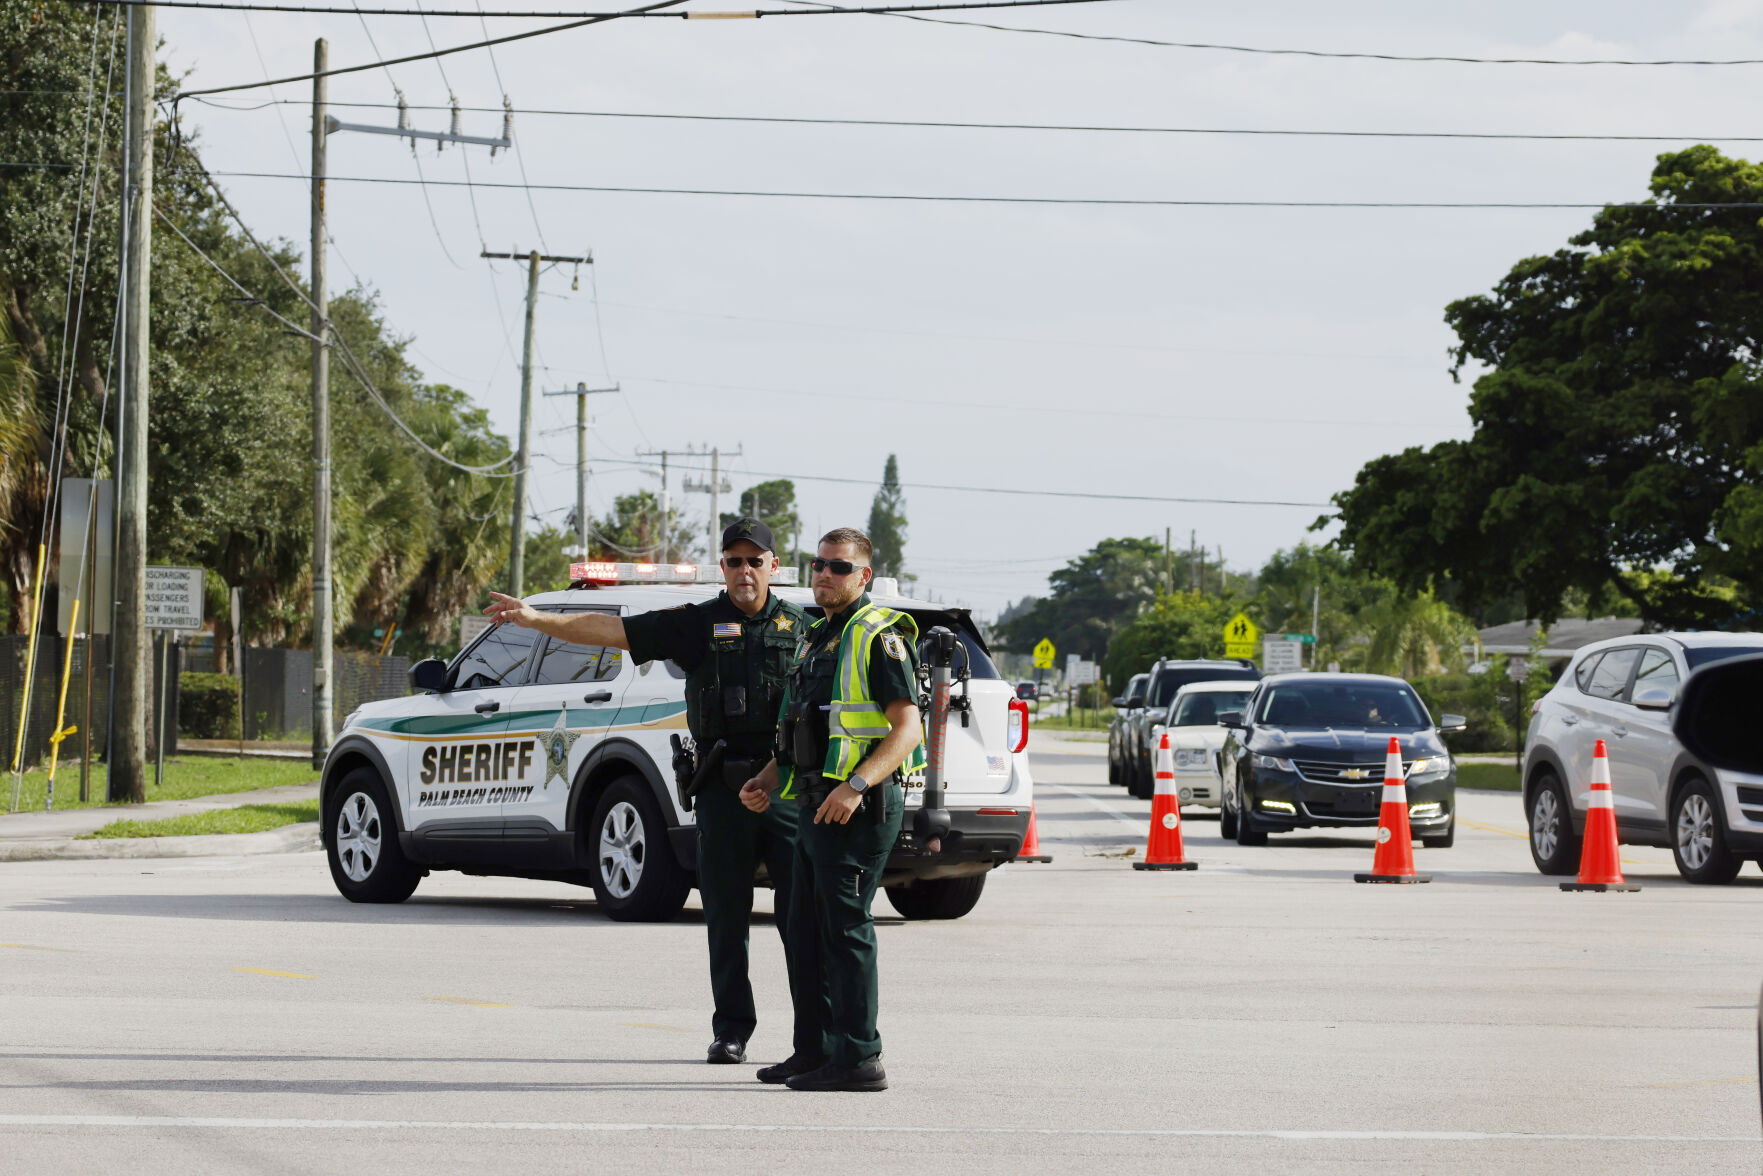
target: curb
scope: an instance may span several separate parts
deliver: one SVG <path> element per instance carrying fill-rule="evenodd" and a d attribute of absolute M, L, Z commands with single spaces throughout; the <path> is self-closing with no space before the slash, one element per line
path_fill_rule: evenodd
<path fill-rule="evenodd" d="M 258 833 L 129 838 L 79 839 L 54 839 L 0 842 L 0 862 L 205 857 L 299 852 L 318 848 L 320 841 L 318 822 L 306 822 Z"/>

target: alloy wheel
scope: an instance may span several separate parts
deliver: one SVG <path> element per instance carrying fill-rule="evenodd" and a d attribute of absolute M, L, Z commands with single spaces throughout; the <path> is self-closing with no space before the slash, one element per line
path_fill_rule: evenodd
<path fill-rule="evenodd" d="M 1561 813 L 1555 790 L 1551 788 L 1543 788 L 1538 792 L 1533 809 L 1531 825 L 1531 837 L 1536 856 L 1541 859 L 1552 859 L 1557 851 L 1560 839 Z"/>
<path fill-rule="evenodd" d="M 646 834 L 641 816 L 632 804 L 621 800 L 608 809 L 600 833 L 598 858 L 602 877 L 610 896 L 619 899 L 627 899 L 636 891 L 642 876 L 646 854 Z"/>
<path fill-rule="evenodd" d="M 1691 792 L 1684 800 L 1679 810 L 1676 831 L 1678 851 L 1685 866 L 1692 870 L 1701 869 L 1708 861 L 1713 851 L 1714 833 L 1714 817 L 1711 807 L 1704 796 Z"/>
<path fill-rule="evenodd" d="M 354 883 L 364 882 L 373 872 L 381 859 L 382 825 L 376 803 L 364 792 L 355 792 L 345 799 L 338 813 L 336 828 L 336 857 L 345 875 Z"/>

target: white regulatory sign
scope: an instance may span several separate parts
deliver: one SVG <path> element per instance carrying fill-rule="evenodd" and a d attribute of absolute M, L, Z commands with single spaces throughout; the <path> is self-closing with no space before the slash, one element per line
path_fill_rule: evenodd
<path fill-rule="evenodd" d="M 1263 641 L 1263 672 L 1269 674 L 1301 671 L 1303 667 L 1302 660 L 1302 646 L 1299 642 L 1286 640 L 1283 635 L 1270 635 Z"/>
<path fill-rule="evenodd" d="M 205 627 L 204 604 L 204 571 L 200 568 L 149 566 L 145 568 L 144 623 L 148 629 L 197 631 Z"/>
<path fill-rule="evenodd" d="M 491 626 L 490 618 L 481 614 L 467 614 L 460 617 L 460 648 L 464 649 L 480 634 Z"/>

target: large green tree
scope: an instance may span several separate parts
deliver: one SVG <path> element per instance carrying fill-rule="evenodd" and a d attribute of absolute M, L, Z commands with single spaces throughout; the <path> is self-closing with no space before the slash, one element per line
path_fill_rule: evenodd
<path fill-rule="evenodd" d="M 1670 627 L 1754 623 L 1763 595 L 1763 219 L 1763 168 L 1698 146 L 1659 156 L 1645 206 L 1606 208 L 1565 249 L 1519 262 L 1491 293 L 1453 302 L 1445 315 L 1457 335 L 1456 370 L 1473 361 L 1491 369 L 1477 379 L 1469 406 L 1475 433 L 1468 439 L 1382 457 L 1362 468 L 1353 488 L 1336 496 L 1342 539 L 1361 563 L 1414 592 L 1447 575 L 1468 607 L 1518 591 L 1531 615 L 1552 621 L 1573 589 L 1592 599 L 1614 586 L 1647 620 Z"/>
<path fill-rule="evenodd" d="M 724 529 L 742 517 L 757 517 L 770 528 L 778 547 L 776 553 L 787 566 L 795 563 L 795 544 L 800 534 L 800 515 L 793 480 L 775 479 L 759 483 L 741 492 L 738 499 L 739 511 L 735 513 L 721 512 L 721 524 Z"/>
<path fill-rule="evenodd" d="M 1111 642 L 1102 666 L 1106 681 L 1116 690 L 1123 689 L 1130 676 L 1147 669 L 1160 657 L 1190 659 L 1223 657 L 1224 651 L 1224 627 L 1243 602 L 1226 597 L 1203 595 L 1197 592 L 1178 592 L 1161 596 L 1120 631 Z"/>
<path fill-rule="evenodd" d="M 1028 652 L 1042 637 L 1052 639 L 1060 657 L 1072 652 L 1088 660 L 1102 660 L 1114 635 L 1156 599 L 1165 574 L 1163 543 L 1150 538 L 1103 539 L 1090 551 L 1049 575 L 1051 592 L 998 626 L 1002 647 L 1018 652 Z"/>
<path fill-rule="evenodd" d="M 891 453 L 886 460 L 882 483 L 874 496 L 866 530 L 873 545 L 872 564 L 875 575 L 895 577 L 904 580 L 913 579 L 906 572 L 904 552 L 907 529 L 906 505 L 900 483 L 897 456 Z"/>

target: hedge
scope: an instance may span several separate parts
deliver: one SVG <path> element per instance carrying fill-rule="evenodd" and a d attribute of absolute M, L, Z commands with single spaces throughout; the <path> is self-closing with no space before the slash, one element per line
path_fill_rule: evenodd
<path fill-rule="evenodd" d="M 202 739 L 236 739 L 240 736 L 239 713 L 239 682 L 232 675 L 209 673 L 184 673 L 179 676 L 179 733 L 186 737 Z"/>

